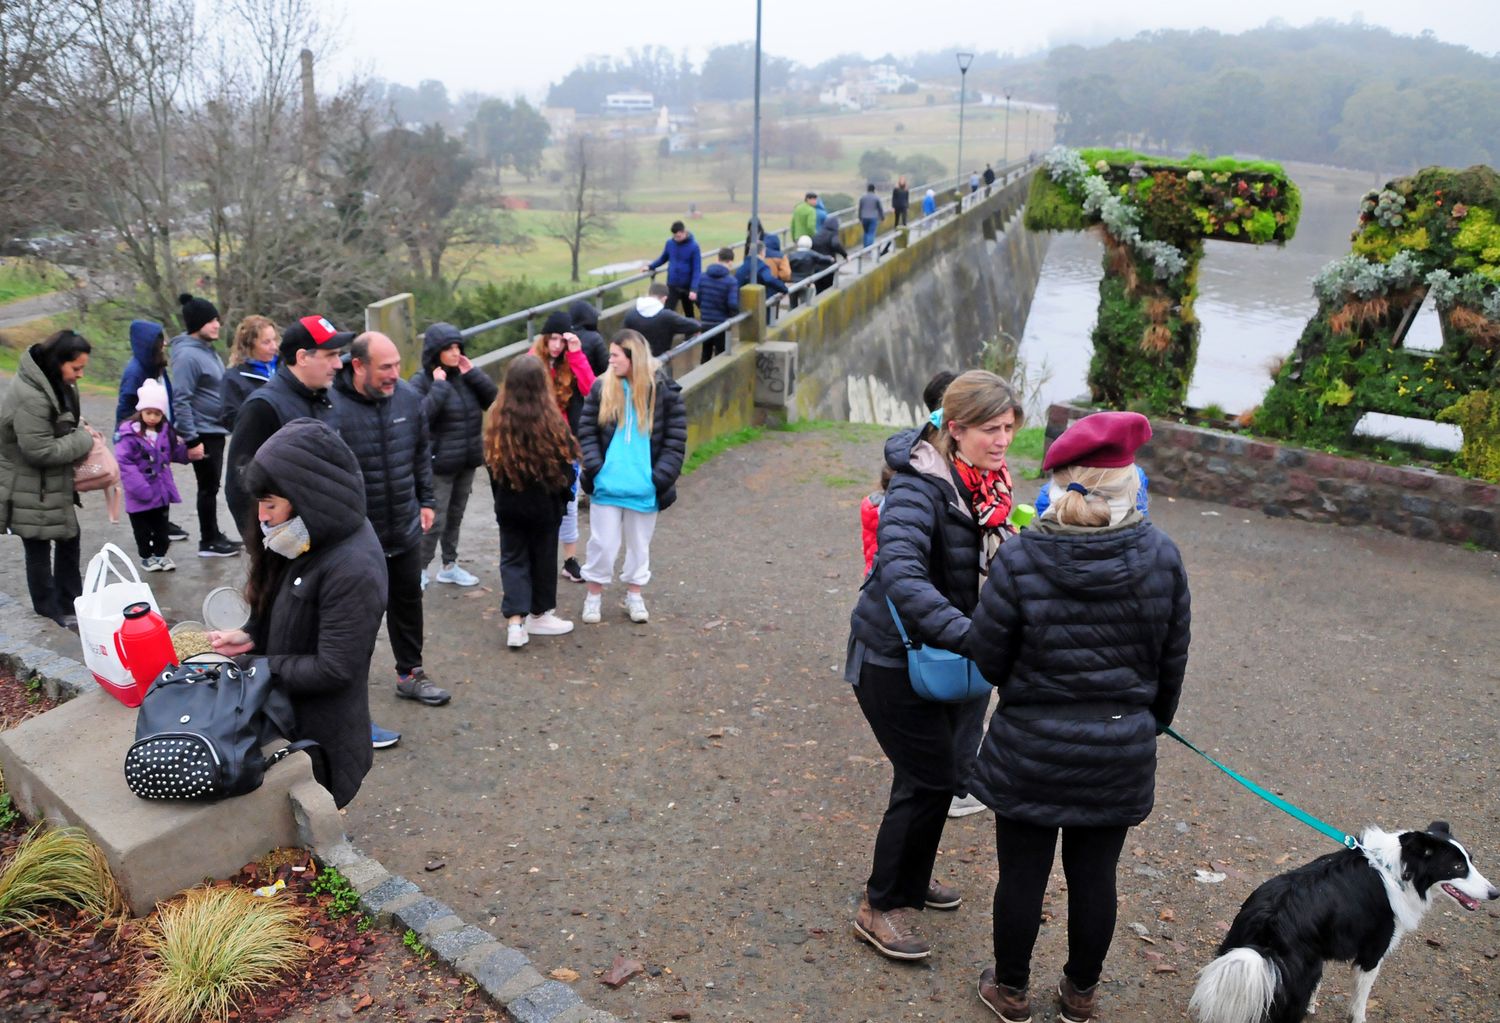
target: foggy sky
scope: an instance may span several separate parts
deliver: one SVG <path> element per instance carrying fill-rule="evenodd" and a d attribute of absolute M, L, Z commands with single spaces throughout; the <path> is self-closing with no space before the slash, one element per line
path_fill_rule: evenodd
<path fill-rule="evenodd" d="M 501 0 L 492 6 L 457 0 L 313 0 L 338 29 L 322 61 L 324 74 L 337 78 L 360 72 L 409 85 L 430 77 L 445 81 L 452 98 L 467 90 L 541 100 L 547 88 L 588 55 L 623 55 L 628 48 L 652 45 L 687 51 L 696 64 L 711 46 L 754 39 L 754 0 L 679 0 L 642 4 L 587 0 Z M 1278 18 L 1295 27 L 1321 19 L 1356 20 L 1411 36 L 1430 29 L 1437 38 L 1492 55 L 1500 50 L 1500 19 L 1491 0 L 1454 0 L 1441 4 L 1420 4 L 1405 0 L 1368 0 L 1355 8 L 1328 0 L 1259 0 L 1238 4 L 1208 4 L 1198 0 L 1155 0 L 1150 4 L 1080 0 L 1065 4 L 957 3 L 934 9 L 900 0 L 763 0 L 763 50 L 812 65 L 844 52 L 874 56 L 942 49 L 994 50 L 1022 55 L 1065 43 L 1097 44 L 1147 30 L 1208 28 L 1231 33 L 1258 27 Z"/>

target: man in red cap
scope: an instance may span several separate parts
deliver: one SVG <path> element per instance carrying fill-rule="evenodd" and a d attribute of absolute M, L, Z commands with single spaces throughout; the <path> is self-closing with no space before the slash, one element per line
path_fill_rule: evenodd
<path fill-rule="evenodd" d="M 236 528 L 242 532 L 257 522 L 253 496 L 245 494 L 241 485 L 241 472 L 260 448 L 285 423 L 298 418 L 313 418 L 333 426 L 334 408 L 326 393 L 340 367 L 341 352 L 354 340 L 354 332 L 338 332 L 326 318 L 314 315 L 301 318 L 286 329 L 279 344 L 280 365 L 270 381 L 249 395 L 241 407 L 228 448 L 227 462 L 226 497 Z"/>

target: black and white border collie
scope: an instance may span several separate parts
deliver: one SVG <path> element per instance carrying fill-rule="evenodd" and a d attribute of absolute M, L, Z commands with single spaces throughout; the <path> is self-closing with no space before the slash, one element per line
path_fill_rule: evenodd
<path fill-rule="evenodd" d="M 1325 961 L 1353 961 L 1353 987 L 1349 1010 L 1351 1023 L 1365 1023 L 1367 1000 L 1382 963 L 1406 933 L 1416 929 L 1439 891 L 1472 913 L 1481 901 L 1500 899 L 1500 892 L 1475 868 L 1467 851 L 1452 835 L 1446 822 L 1434 822 L 1427 830 L 1392 833 L 1371 827 L 1360 836 L 1360 849 L 1335 852 L 1265 882 L 1246 899 L 1218 950 L 1218 957 L 1202 970 L 1189 1007 L 1201 1023 L 1298 1023 L 1314 1011 Z"/>

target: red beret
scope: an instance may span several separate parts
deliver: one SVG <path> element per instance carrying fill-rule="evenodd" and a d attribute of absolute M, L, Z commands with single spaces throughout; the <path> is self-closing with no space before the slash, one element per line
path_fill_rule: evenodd
<path fill-rule="evenodd" d="M 1127 466 L 1133 463 L 1136 450 L 1151 438 L 1152 432 L 1148 419 L 1139 413 L 1110 411 L 1091 414 L 1074 422 L 1049 447 L 1043 460 L 1043 469 L 1048 471 L 1069 466 L 1112 468 Z"/>

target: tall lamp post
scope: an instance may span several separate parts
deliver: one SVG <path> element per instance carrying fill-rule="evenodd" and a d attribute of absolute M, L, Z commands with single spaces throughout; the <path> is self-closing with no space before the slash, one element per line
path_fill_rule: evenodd
<path fill-rule="evenodd" d="M 961 75 L 960 104 L 960 118 L 956 175 L 956 195 L 958 199 L 960 211 L 962 208 L 963 186 L 964 178 L 962 173 L 963 159 L 962 161 L 964 115 L 966 92 L 966 74 L 974 57 L 974 53 L 960 52 L 955 55 Z"/>
<path fill-rule="evenodd" d="M 756 1 L 756 27 L 754 81 L 754 101 L 752 155 L 752 194 L 751 229 L 748 233 L 746 248 L 746 264 L 750 267 L 749 280 L 753 283 L 758 283 L 756 246 L 761 239 L 760 223 L 758 217 L 760 149 L 761 45 L 762 6 L 761 0 Z"/>
<path fill-rule="evenodd" d="M 1004 133 L 1003 154 L 1002 158 L 1004 163 L 1009 164 L 1008 139 L 1009 128 L 1011 92 L 1007 91 L 1005 94 L 1006 106 L 1004 128 Z"/>

